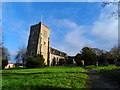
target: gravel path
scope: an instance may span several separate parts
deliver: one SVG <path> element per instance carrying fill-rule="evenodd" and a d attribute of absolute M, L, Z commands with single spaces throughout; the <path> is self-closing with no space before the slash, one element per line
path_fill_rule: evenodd
<path fill-rule="evenodd" d="M 104 88 L 106 89 L 113 90 L 120 90 L 120 89 L 117 85 L 113 84 L 114 83 L 110 80 L 104 77 L 95 71 L 85 67 L 84 69 L 88 70 L 88 75 L 90 78 L 89 79 L 89 83 L 88 83 L 91 87 L 92 88 L 97 88 L 97 90 L 99 89 L 100 90 Z"/>

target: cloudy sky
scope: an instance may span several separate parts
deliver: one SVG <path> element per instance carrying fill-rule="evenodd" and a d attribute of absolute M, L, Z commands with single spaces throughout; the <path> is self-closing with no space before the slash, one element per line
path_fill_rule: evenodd
<path fill-rule="evenodd" d="M 3 36 L 4 44 L 8 49 L 12 57 L 11 61 L 14 61 L 13 58 L 19 48 L 23 46 L 27 47 L 28 39 L 30 28 L 30 26 L 36 24 L 40 22 L 42 16 L 42 22 L 47 26 L 50 28 L 50 46 L 65 52 L 69 55 L 75 55 L 80 51 L 82 47 L 87 46 L 98 48 L 106 50 L 110 50 L 113 46 L 117 44 L 118 30 L 118 21 L 110 16 L 110 13 L 116 10 L 117 6 L 111 4 L 104 8 L 101 7 L 101 3 L 97 2 L 55 2 L 41 2 L 37 3 L 27 2 L 15 2 L 13 3 L 9 2 L 5 2 L 1 5 L 3 6 L 2 17 L 2 24 Z"/>

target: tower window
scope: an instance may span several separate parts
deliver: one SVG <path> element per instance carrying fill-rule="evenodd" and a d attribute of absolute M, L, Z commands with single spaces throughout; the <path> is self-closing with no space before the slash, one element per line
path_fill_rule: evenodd
<path fill-rule="evenodd" d="M 44 46 L 46 43 L 47 42 L 44 42 Z"/>
<path fill-rule="evenodd" d="M 34 36 L 34 31 L 33 34 Z"/>

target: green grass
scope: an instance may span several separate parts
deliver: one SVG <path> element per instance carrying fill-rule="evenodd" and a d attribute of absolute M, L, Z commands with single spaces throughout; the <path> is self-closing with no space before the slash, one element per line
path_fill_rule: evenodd
<path fill-rule="evenodd" d="M 92 65 L 88 66 L 85 67 L 87 67 L 97 71 L 100 72 L 113 70 L 117 70 L 120 69 L 120 66 L 111 65 L 107 66 L 97 66 Z"/>
<path fill-rule="evenodd" d="M 28 90 L 32 89 L 32 90 L 36 89 L 45 88 L 86 88 L 90 87 L 86 85 L 88 77 L 86 73 L 87 71 L 80 67 L 72 67 L 58 66 L 54 67 L 56 66 L 53 67 L 48 67 L 32 69 L 17 69 L 13 68 L 15 69 L 2 70 L 2 76 L 3 74 L 2 81 L 3 84 L 2 85 L 3 89 L 7 89 L 6 90 L 10 89 L 15 90 L 13 89 L 22 90 Z"/>
<path fill-rule="evenodd" d="M 120 66 L 111 65 L 107 66 L 97 66 L 91 65 L 93 66 L 86 66 L 88 67 L 94 70 L 95 70 L 106 77 L 107 78 L 108 78 L 113 82 L 117 83 L 119 86 L 120 82 Z"/>

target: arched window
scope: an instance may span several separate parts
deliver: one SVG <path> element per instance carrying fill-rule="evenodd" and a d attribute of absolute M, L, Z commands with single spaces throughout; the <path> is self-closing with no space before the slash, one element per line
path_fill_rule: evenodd
<path fill-rule="evenodd" d="M 52 61 L 53 66 L 56 66 L 56 61 L 55 56 Z"/>
<path fill-rule="evenodd" d="M 46 42 L 44 40 L 44 45 L 46 45 Z"/>

